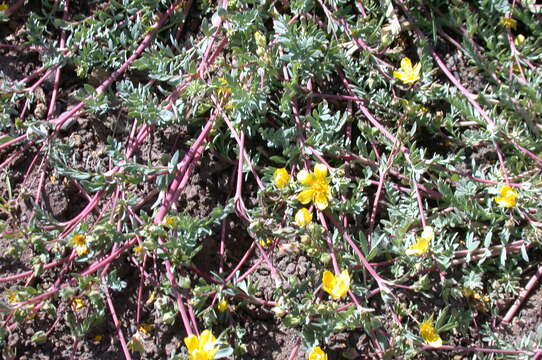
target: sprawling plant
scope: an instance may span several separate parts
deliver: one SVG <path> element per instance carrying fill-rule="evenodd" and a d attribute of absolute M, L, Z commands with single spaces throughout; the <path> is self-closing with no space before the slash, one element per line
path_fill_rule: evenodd
<path fill-rule="evenodd" d="M 342 351 L 342 357 L 414 358 L 430 350 L 439 354 L 473 352 L 480 358 L 542 357 L 542 339 L 534 333 L 510 343 L 500 330 L 508 325 L 542 275 L 538 262 L 541 238 L 542 132 L 540 92 L 542 81 L 542 29 L 539 6 L 534 1 L 296 0 L 290 2 L 161 0 L 83 1 L 42 1 L 37 11 L 21 0 L 0 5 L 0 23 L 11 26 L 0 50 L 36 56 L 35 69 L 19 78 L 2 77 L 0 84 L 0 150 L 2 259 L 21 259 L 26 267 L 0 277 L 5 299 L 0 303 L 0 345 L 5 359 L 18 357 L 10 335 L 31 326 L 33 343 L 44 343 L 61 321 L 68 326 L 75 344 L 102 339 L 93 331 L 100 322 L 112 321 L 125 359 L 144 350 L 155 324 L 182 324 L 179 345 L 170 358 L 213 359 L 245 355 L 247 331 L 228 314 L 253 306 L 271 311 L 281 326 L 294 329 L 298 339 L 289 358 L 325 359 L 337 333 L 365 334 L 361 345 Z M 179 198 L 197 174 L 220 184 L 214 210 L 196 215 Z M 55 214 L 44 197 L 44 189 L 62 184 L 74 188 L 79 200 L 68 200 L 68 215 Z M 286 273 L 276 259 L 285 256 L 292 261 L 303 254 L 311 269 L 304 275 Z M 133 292 L 134 318 L 122 321 L 116 296 L 128 287 Z M 150 156 L 144 146 L 171 133 L 177 137 L 170 151 Z M 107 139 L 80 139 L 83 122 L 106 129 Z M 214 242 L 216 263 L 207 264 L 197 255 Z M 479 335 L 464 347 L 460 339 L 473 326 Z M 222 166 L 204 176 L 201 169 L 211 158 Z M 271 282 L 262 283 L 258 270 L 267 269 Z M 47 327 L 35 328 L 36 314 Z M 80 155 L 85 145 L 93 149 Z"/>

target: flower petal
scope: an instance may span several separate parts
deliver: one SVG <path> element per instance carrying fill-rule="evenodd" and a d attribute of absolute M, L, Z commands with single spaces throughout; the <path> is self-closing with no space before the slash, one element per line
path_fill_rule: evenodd
<path fill-rule="evenodd" d="M 401 60 L 401 68 L 404 72 L 408 72 L 412 71 L 412 65 L 411 60 L 407 57 L 406 57 Z"/>
<path fill-rule="evenodd" d="M 190 360 L 207 360 L 211 359 L 206 352 L 198 350 L 196 350 L 190 354 Z"/>
<path fill-rule="evenodd" d="M 350 276 L 347 269 L 345 269 L 340 273 L 339 277 L 339 281 L 344 282 L 348 284 L 350 284 Z"/>
<path fill-rule="evenodd" d="M 417 77 L 415 78 L 419 79 L 419 75 L 421 70 L 421 63 L 417 63 L 412 70 L 412 73 Z"/>
<path fill-rule="evenodd" d="M 285 168 L 278 168 L 280 169 L 276 169 L 273 176 L 274 182 L 277 188 L 282 188 L 286 186 L 290 178 L 288 173 Z"/>
<path fill-rule="evenodd" d="M 416 256 L 422 255 L 422 254 L 421 250 L 416 247 L 414 245 L 405 250 L 405 254 L 409 256 L 418 255 Z"/>
<path fill-rule="evenodd" d="M 513 198 L 497 196 L 496 198 L 495 196 L 495 200 L 499 206 L 508 208 L 513 207 L 517 204 L 516 203 L 515 198 Z"/>
<path fill-rule="evenodd" d="M 307 204 L 311 202 L 313 199 L 314 191 L 311 189 L 307 189 L 298 194 L 296 198 L 297 198 L 297 200 L 303 204 Z"/>
<path fill-rule="evenodd" d="M 317 208 L 322 211 L 326 209 L 328 206 L 328 198 L 326 193 L 324 192 L 316 192 L 314 195 L 314 202 Z"/>
<path fill-rule="evenodd" d="M 222 299 L 217 305 L 217 310 L 220 312 L 224 312 L 228 307 L 228 303 L 226 299 Z"/>
<path fill-rule="evenodd" d="M 322 277 L 323 288 L 326 292 L 331 293 L 336 281 L 335 276 L 331 271 L 325 270 Z"/>
<path fill-rule="evenodd" d="M 425 254 L 428 250 L 429 246 L 429 242 L 428 240 L 421 237 L 418 237 L 416 243 L 411 246 L 405 251 L 406 255 L 421 255 Z"/>
<path fill-rule="evenodd" d="M 315 165 L 314 170 L 314 175 L 316 178 L 317 179 L 325 179 L 328 173 L 328 169 L 327 168 L 324 164 L 319 163 Z"/>
<path fill-rule="evenodd" d="M 76 247 L 76 251 L 78 256 L 80 256 L 84 255 L 88 252 L 88 248 L 87 246 L 83 244 Z"/>
<path fill-rule="evenodd" d="M 303 185 L 307 186 L 311 186 L 313 184 L 314 180 L 314 176 L 306 170 L 302 169 L 297 175 L 297 181 Z"/>
<path fill-rule="evenodd" d="M 500 189 L 500 195 L 503 196 L 507 196 L 508 192 L 512 190 L 514 190 L 508 185 L 503 185 Z"/>
<path fill-rule="evenodd" d="M 434 347 L 437 348 L 442 346 L 443 344 L 441 337 L 437 334 L 436 334 L 433 341 L 428 342 L 429 345 Z"/>
<path fill-rule="evenodd" d="M 401 71 L 394 71 L 393 73 L 393 77 L 399 79 L 399 80 L 403 80 L 403 75 L 405 74 Z"/>
<path fill-rule="evenodd" d="M 434 236 L 434 232 L 432 227 L 430 226 L 425 226 L 421 235 L 422 238 L 428 240 L 426 241 L 430 242 L 433 240 Z"/>
<path fill-rule="evenodd" d="M 309 360 L 326 360 L 328 359 L 327 355 L 319 346 L 315 346 L 309 355 Z"/>
<path fill-rule="evenodd" d="M 203 345 L 204 348 L 206 348 L 208 344 L 215 344 L 213 343 L 217 340 L 216 339 L 212 333 L 212 332 L 208 330 L 204 330 L 200 335 L 199 340 L 200 338 L 200 341 Z"/>
<path fill-rule="evenodd" d="M 312 213 L 307 209 L 306 208 L 302 208 L 296 212 L 295 219 L 296 224 L 301 227 L 303 227 L 310 223 L 312 220 Z"/>
<path fill-rule="evenodd" d="M 350 284 L 350 277 L 347 270 L 346 269 L 341 272 L 341 274 L 336 277 L 336 282 L 333 294 L 334 299 L 342 298 L 348 292 Z"/>
<path fill-rule="evenodd" d="M 187 348 L 189 353 L 190 353 L 197 349 L 199 344 L 199 340 L 198 337 L 193 334 L 184 338 L 184 342 Z"/>

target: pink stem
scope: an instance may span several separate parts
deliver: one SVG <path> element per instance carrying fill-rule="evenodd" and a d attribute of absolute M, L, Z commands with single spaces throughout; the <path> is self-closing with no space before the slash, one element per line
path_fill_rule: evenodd
<path fill-rule="evenodd" d="M 501 328 L 509 323 L 512 319 L 521 306 L 525 301 L 531 291 L 536 285 L 542 276 L 542 266 L 539 266 L 535 274 L 531 278 L 527 284 L 514 303 L 507 312 L 500 324 L 498 328 Z"/>
<path fill-rule="evenodd" d="M 230 273 L 226 278 L 225 281 L 226 282 L 230 281 L 244 264 L 249 258 L 252 253 L 256 247 L 256 242 L 252 242 L 252 243 L 248 250 L 247 250 L 242 258 L 236 266 Z"/>
<path fill-rule="evenodd" d="M 226 221 L 227 219 L 226 218 L 222 220 L 221 231 L 220 243 L 219 252 L 219 262 L 220 260 L 219 267 L 219 273 L 222 274 L 224 266 L 225 256 L 225 247 L 226 229 L 227 225 Z"/>
<path fill-rule="evenodd" d="M 130 352 L 129 352 L 126 341 L 123 334 L 120 323 L 117 316 L 110 294 L 109 289 L 104 276 L 102 274 L 102 283 L 104 284 L 103 289 L 106 296 L 107 304 L 112 316 L 115 327 L 117 331 L 117 335 L 121 345 L 126 360 L 131 360 Z"/>
<path fill-rule="evenodd" d="M 55 110 L 56 104 L 56 100 L 59 88 L 61 71 L 61 67 L 58 66 L 55 73 L 55 79 L 53 91 L 51 97 L 50 104 L 47 115 L 48 120 L 53 114 Z M 60 46 L 59 50 L 63 50 L 65 46 L 66 38 L 66 34 L 65 30 L 62 30 L 61 33 Z M 66 21 L 68 16 L 68 12 L 69 0 L 65 0 L 64 5 L 64 9 L 63 20 Z"/>
<path fill-rule="evenodd" d="M 414 179 L 412 180 L 414 183 L 414 188 L 418 205 L 420 213 L 420 216 L 422 224 L 423 227 L 427 226 L 426 218 L 422 200 L 417 184 L 417 183 Z"/>
<path fill-rule="evenodd" d="M 8 147 L 25 139 L 28 137 L 28 134 L 25 134 L 18 137 L 8 141 L 0 145 L 0 150 L 1 150 Z"/>
<path fill-rule="evenodd" d="M 319 220 L 326 231 L 327 233 L 325 236 L 326 243 L 327 243 L 330 250 L 330 253 L 334 270 L 335 274 L 340 274 L 341 270 L 338 264 L 336 257 L 335 250 L 333 244 L 329 235 L 330 233 L 329 229 L 325 220 L 324 214 L 320 211 L 317 211 Z"/>
<path fill-rule="evenodd" d="M 353 90 L 350 84 L 341 72 L 339 72 L 339 76 L 350 94 L 356 98 L 354 100 L 362 112 L 369 121 L 375 127 L 389 140 L 394 144 L 400 144 L 399 140 L 393 135 L 377 120 L 363 103 L 363 102 L 357 95 Z M 400 150 L 406 154 L 410 154 L 408 150 L 405 146 L 401 145 Z"/>
<path fill-rule="evenodd" d="M 238 133 L 226 114 L 224 113 L 222 108 L 213 96 L 212 97 L 216 105 L 217 103 L 217 108 L 226 123 L 238 145 L 241 146 L 241 139 Z M 262 190 L 265 188 L 260 178 L 255 170 L 253 165 L 249 158 L 247 153 L 243 146 L 242 154 L 246 161 L 249 166 L 251 172 L 256 180 L 258 187 Z"/>
<path fill-rule="evenodd" d="M 376 281 L 380 288 L 388 289 L 387 284 L 391 283 L 381 278 L 362 253 L 350 236 L 335 217 L 328 213 L 325 214 L 342 235 L 344 239 L 348 242 L 351 247 L 364 267 L 374 279 Z"/>
<path fill-rule="evenodd" d="M 164 218 L 172 204 L 174 203 L 180 194 L 178 191 L 182 180 L 185 174 L 186 169 L 190 164 L 194 156 L 199 150 L 202 147 L 207 135 L 211 129 L 217 114 L 215 112 L 209 119 L 201 133 L 186 154 L 181 162 L 177 167 L 177 174 L 172 182 L 156 217 L 155 223 L 160 223 Z"/>
<path fill-rule="evenodd" d="M 524 350 L 504 349 L 496 349 L 476 347 L 467 347 L 459 346 L 443 345 L 437 348 L 433 347 L 429 345 L 423 345 L 422 348 L 423 350 L 442 351 L 450 351 L 482 353 L 489 353 L 512 354 L 530 354 L 533 352 Z"/>
<path fill-rule="evenodd" d="M 420 38 L 427 41 L 427 47 L 439 67 L 448 78 L 467 99 L 492 129 L 496 126 L 494 122 L 487 114 L 476 100 L 476 96 L 463 86 L 459 80 L 452 74 L 436 52 L 432 46 L 430 46 L 427 38 L 423 33 L 414 23 L 407 8 L 402 4 L 404 0 L 399 0 L 399 4 L 406 16 L 411 22 L 413 25 L 414 29 Z M 494 142 L 495 147 L 498 155 L 502 173 L 507 183 L 508 183 L 508 177 L 504 160 L 504 156 L 497 142 Z"/>
<path fill-rule="evenodd" d="M 288 360 L 292 360 L 296 359 L 296 357 L 299 351 L 300 347 L 300 342 L 299 338 L 296 342 L 295 346 L 292 349 L 288 358 Z"/>
<path fill-rule="evenodd" d="M 0 283 L 18 280 L 29 276 L 33 275 L 33 270 L 28 271 L 17 274 L 4 277 L 0 278 Z M 47 270 L 52 268 L 63 264 L 67 262 L 71 262 L 75 257 L 73 254 L 65 258 L 48 263 L 43 266 L 44 270 Z"/>

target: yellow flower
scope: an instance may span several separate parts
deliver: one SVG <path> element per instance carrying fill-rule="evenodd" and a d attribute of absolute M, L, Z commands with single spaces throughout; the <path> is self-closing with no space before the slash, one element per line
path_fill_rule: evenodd
<path fill-rule="evenodd" d="M 393 76 L 398 79 L 407 84 L 412 84 L 419 80 L 420 76 L 421 67 L 421 63 L 417 63 L 413 68 L 411 61 L 407 56 L 401 60 L 401 71 L 393 71 Z"/>
<path fill-rule="evenodd" d="M 504 26 L 505 27 L 510 28 L 515 30 L 517 26 L 517 21 L 509 17 L 502 17 L 500 20 L 500 24 Z"/>
<path fill-rule="evenodd" d="M 0 3 L 0 12 L 2 12 L 6 11 L 9 7 L 6 3 Z"/>
<path fill-rule="evenodd" d="M 350 277 L 348 272 L 345 268 L 339 275 L 335 275 L 329 271 L 324 271 L 322 279 L 324 292 L 325 291 L 330 294 L 333 299 L 339 299 L 343 297 L 348 292 L 350 285 Z"/>
<path fill-rule="evenodd" d="M 191 335 L 184 338 L 184 342 L 187 347 L 190 356 L 190 360 L 213 360 L 215 355 L 218 350 L 216 346 L 216 339 L 212 333 L 212 332 L 208 330 L 204 330 L 199 337 L 195 335 Z"/>
<path fill-rule="evenodd" d="M 418 237 L 416 243 L 411 246 L 405 251 L 406 255 L 423 255 L 428 251 L 430 242 L 434 239 L 434 232 L 432 227 L 426 226 L 423 231 L 420 237 Z"/>
<path fill-rule="evenodd" d="M 517 202 L 518 192 L 514 189 L 512 188 L 508 185 L 503 185 L 500 190 L 500 196 L 495 196 L 495 200 L 499 206 L 504 207 L 510 208 L 515 206 Z"/>
<path fill-rule="evenodd" d="M 264 240 L 262 239 L 257 242 L 264 248 L 268 248 L 273 242 L 273 240 L 268 238 L 269 239 Z"/>
<path fill-rule="evenodd" d="M 481 312 L 487 312 L 488 310 L 486 306 L 486 302 L 487 304 L 490 300 L 489 297 L 469 288 L 462 288 L 462 293 L 464 297 L 468 299 L 473 301 L 476 309 L 477 310 Z"/>
<path fill-rule="evenodd" d="M 75 298 L 72 302 L 71 306 L 74 311 L 76 311 L 82 309 L 86 307 L 86 304 L 84 300 L 80 298 Z"/>
<path fill-rule="evenodd" d="M 86 236 L 81 234 L 76 234 L 72 237 L 71 242 L 72 246 L 75 247 L 78 256 L 82 256 L 88 252 L 88 249 L 86 241 Z"/>
<path fill-rule="evenodd" d="M 326 360 L 328 359 L 327 355 L 319 346 L 315 346 L 311 352 L 309 354 L 308 360 Z"/>
<path fill-rule="evenodd" d="M 229 85 L 227 80 L 223 77 L 217 79 L 219 84 L 216 90 L 218 96 L 221 100 L 221 101 L 224 105 L 224 109 L 233 109 L 234 107 L 232 101 L 228 99 L 232 93 L 232 89 Z"/>
<path fill-rule="evenodd" d="M 461 289 L 461 291 L 464 297 L 469 298 L 474 297 L 475 291 L 469 288 L 465 287 Z"/>
<path fill-rule="evenodd" d="M 327 178 L 327 169 L 325 165 L 321 164 L 316 164 L 312 173 L 302 169 L 297 175 L 297 181 L 307 188 L 297 195 L 297 200 L 306 205 L 312 201 L 320 211 L 326 209 L 331 198 L 331 194 L 329 186 L 329 181 Z"/>
<path fill-rule="evenodd" d="M 279 168 L 277 169 L 276 169 L 273 176 L 274 182 L 277 188 L 282 188 L 286 186 L 290 178 L 289 174 L 288 173 L 285 168 Z"/>
<path fill-rule="evenodd" d="M 312 219 L 312 213 L 308 210 L 305 208 L 301 208 L 296 212 L 295 217 L 295 221 L 298 226 L 303 227 L 311 223 Z"/>
<path fill-rule="evenodd" d="M 267 63 L 271 61 L 271 59 L 268 53 L 266 48 L 267 44 L 265 36 L 263 35 L 258 31 L 254 32 L 254 37 L 256 42 L 257 48 L 256 53 L 260 59 L 261 60 Z"/>
<path fill-rule="evenodd" d="M 232 92 L 232 90 L 230 86 L 229 88 L 228 81 L 223 77 L 217 79 L 220 85 L 217 90 L 218 94 L 224 96 L 230 95 Z"/>
<path fill-rule="evenodd" d="M 8 303 L 12 304 L 18 302 L 19 296 L 16 290 L 7 290 L 9 291 L 5 292 L 5 296 Z"/>
<path fill-rule="evenodd" d="M 163 225 L 168 227 L 172 227 L 173 226 L 175 221 L 174 217 L 173 217 L 169 216 L 171 217 L 166 217 L 163 222 Z"/>
<path fill-rule="evenodd" d="M 222 299 L 217 305 L 217 308 L 219 312 L 224 312 L 228 307 L 228 303 L 226 299 Z"/>
<path fill-rule="evenodd" d="M 139 332 L 136 332 L 132 337 L 130 341 L 127 343 L 127 347 L 133 352 L 137 352 L 142 354 L 145 353 L 145 346 L 144 341 Z"/>
<path fill-rule="evenodd" d="M 139 255 L 142 253 L 143 249 L 143 247 L 138 245 L 139 246 L 134 247 L 133 250 L 134 254 Z"/>
<path fill-rule="evenodd" d="M 256 31 L 254 34 L 254 36 L 256 43 L 258 47 L 262 47 L 266 46 L 266 40 L 265 36 L 260 33 L 262 32 Z"/>
<path fill-rule="evenodd" d="M 156 289 L 152 291 L 148 299 L 146 300 L 145 305 L 149 305 L 152 304 L 156 299 L 157 291 Z"/>
<path fill-rule="evenodd" d="M 103 340 L 103 335 L 101 335 L 97 334 L 99 335 L 95 335 L 92 339 L 93 342 L 97 343 L 101 342 L 102 338 Z"/>
<path fill-rule="evenodd" d="M 153 327 L 152 324 L 147 323 L 142 323 L 138 329 L 139 332 L 145 334 L 145 335 L 149 335 L 151 332 Z"/>
<path fill-rule="evenodd" d="M 518 34 L 514 41 L 515 45 L 518 46 L 524 43 L 526 39 L 524 35 L 522 34 Z"/>
<path fill-rule="evenodd" d="M 431 346 L 436 347 L 442 347 L 442 340 L 436 331 L 433 325 L 432 317 L 427 320 L 423 322 L 419 325 L 419 329 L 421 337 L 425 340 L 425 342 Z"/>

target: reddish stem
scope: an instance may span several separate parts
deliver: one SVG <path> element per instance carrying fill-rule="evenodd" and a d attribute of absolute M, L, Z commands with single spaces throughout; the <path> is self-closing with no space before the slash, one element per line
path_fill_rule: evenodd
<path fill-rule="evenodd" d="M 116 329 L 118 338 L 121 344 L 121 347 L 123 351 L 126 360 L 131 360 L 130 352 L 129 352 L 126 341 L 123 334 L 120 323 L 117 316 L 110 294 L 109 289 L 104 276 L 102 274 L 102 282 L 104 286 L 102 287 L 104 291 L 106 298 L 107 303 Z"/>
<path fill-rule="evenodd" d="M 350 236 L 342 226 L 338 220 L 332 215 L 326 211 L 326 215 L 342 235 L 343 237 L 349 244 L 364 267 L 369 273 L 381 288 L 388 290 L 388 284 L 392 284 L 390 282 L 385 280 L 381 277 L 378 274 L 375 270 L 367 260 Z"/>
<path fill-rule="evenodd" d="M 535 274 L 531 278 L 527 284 L 514 303 L 507 312 L 500 324 L 498 328 L 501 328 L 509 323 L 517 312 L 521 306 L 525 301 L 529 294 L 536 285 L 542 276 L 542 266 L 539 266 Z"/>

